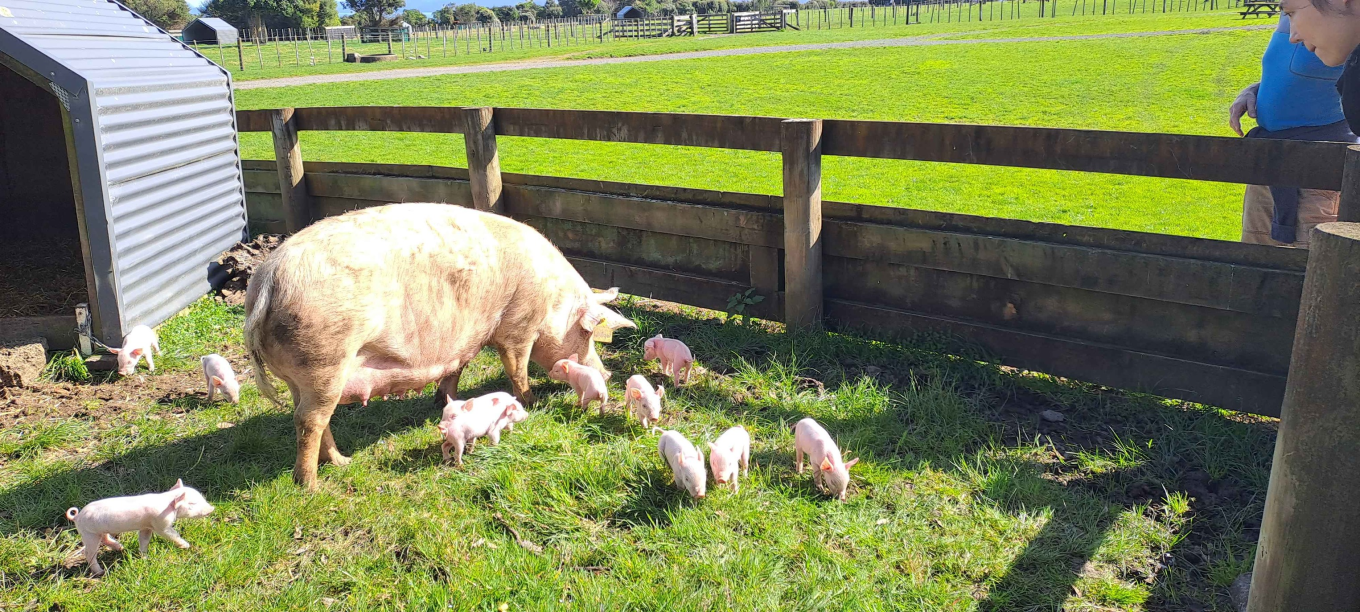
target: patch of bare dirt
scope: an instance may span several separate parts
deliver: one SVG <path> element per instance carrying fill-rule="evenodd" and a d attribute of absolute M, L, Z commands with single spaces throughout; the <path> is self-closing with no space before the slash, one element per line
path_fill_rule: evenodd
<path fill-rule="evenodd" d="M 228 277 L 219 291 L 222 297 L 227 303 L 235 305 L 243 304 L 249 279 L 265 257 L 282 243 L 283 236 L 271 234 L 262 234 L 247 242 L 239 243 L 220 257 L 218 261 L 227 271 Z"/>
<path fill-rule="evenodd" d="M 71 418 L 106 420 L 122 420 L 115 417 L 145 409 L 153 402 L 172 405 L 175 411 L 187 411 L 206 401 L 206 388 L 201 374 L 197 372 L 163 372 L 151 373 L 140 371 L 132 377 L 106 379 L 106 373 L 94 373 L 94 380 L 87 382 L 40 382 L 30 387 L 0 389 L 0 430 L 35 421 Z"/>

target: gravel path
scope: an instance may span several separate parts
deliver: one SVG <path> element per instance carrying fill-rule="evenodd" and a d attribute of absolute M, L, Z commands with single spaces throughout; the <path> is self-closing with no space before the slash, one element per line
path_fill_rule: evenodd
<path fill-rule="evenodd" d="M 946 39 L 944 34 L 888 39 L 864 40 L 830 43 L 787 45 L 699 51 L 629 57 L 570 60 L 552 59 L 470 65 L 387 70 L 382 71 L 290 77 L 237 82 L 234 89 L 241 90 L 358 81 L 398 79 L 444 75 L 614 64 L 649 62 L 806 51 L 813 50 L 883 47 L 933 46 L 1001 43 L 1066 41 L 1205 34 L 1234 31 L 1272 30 L 1277 26 L 1270 24 L 1185 30 L 1160 31 L 1038 37 L 1023 37 L 980 39 Z"/>

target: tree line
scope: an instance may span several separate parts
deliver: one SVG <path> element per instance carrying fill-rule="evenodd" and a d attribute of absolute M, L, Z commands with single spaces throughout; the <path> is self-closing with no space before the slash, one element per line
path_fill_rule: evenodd
<path fill-rule="evenodd" d="M 353 13 L 342 17 L 336 0 L 210 0 L 203 10 L 203 15 L 220 18 L 245 31 L 272 29 L 306 29 L 337 25 L 373 26 L 392 25 L 403 22 L 416 26 L 532 21 L 614 13 L 625 6 L 635 6 L 649 16 L 720 13 L 787 8 L 815 8 L 834 7 L 837 0 L 810 0 L 801 4 L 796 0 L 543 0 L 542 4 L 527 0 L 514 5 L 486 7 L 473 3 L 450 3 L 428 15 L 418 10 L 405 8 L 405 0 L 342 0 L 344 7 Z M 180 29 L 194 17 L 186 0 L 122 0 L 128 7 L 165 29 Z"/>

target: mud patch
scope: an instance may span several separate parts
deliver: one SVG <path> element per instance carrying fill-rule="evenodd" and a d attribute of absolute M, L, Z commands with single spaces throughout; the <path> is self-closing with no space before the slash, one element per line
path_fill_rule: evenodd
<path fill-rule="evenodd" d="M 238 305 L 244 303 L 248 283 L 255 270 L 268 254 L 282 244 L 283 237 L 275 234 L 262 234 L 247 242 L 239 243 L 220 257 L 218 261 L 227 272 L 227 279 L 219 291 L 222 298 L 229 304 Z"/>

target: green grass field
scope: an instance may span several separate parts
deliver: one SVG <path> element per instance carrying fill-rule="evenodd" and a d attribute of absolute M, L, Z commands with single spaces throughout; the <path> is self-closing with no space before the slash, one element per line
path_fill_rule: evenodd
<path fill-rule="evenodd" d="M 241 108 L 343 105 L 478 105 L 737 114 L 1022 125 L 1230 136 L 1225 111 L 1238 90 L 1259 78 L 1259 58 L 1268 37 L 1266 32 L 1246 31 L 1120 39 L 826 50 L 750 56 L 463 75 L 241 91 L 236 99 Z M 1242 187 L 1238 185 L 1020 169 L 828 157 L 823 170 L 825 199 L 1232 240 L 1239 237 Z M 781 192 L 779 162 L 773 154 L 640 145 L 506 138 L 500 140 L 501 164 L 505 171 L 772 194 Z M 380 133 L 303 133 L 303 157 L 308 160 L 465 165 L 460 136 Z M 265 133 L 242 136 L 244 157 L 270 160 L 273 151 Z M 1086 23 L 1107 26 L 1116 18 L 1096 18 Z M 1065 34 L 1080 31 L 1055 23 Z"/>
<path fill-rule="evenodd" d="M 885 23 L 881 14 L 872 26 L 848 28 L 838 25 L 832 29 L 813 21 L 805 30 L 751 34 L 631 40 L 624 39 L 582 43 L 575 40 L 549 47 L 530 41 L 521 46 L 517 39 L 504 48 L 498 38 L 493 52 L 479 52 L 478 40 L 422 39 L 407 43 L 403 61 L 364 64 L 344 63 L 340 44 L 333 43 L 329 52 L 324 41 L 243 46 L 239 57 L 235 47 L 200 46 L 201 53 L 229 69 L 237 81 L 285 77 L 545 59 L 581 59 L 599 57 L 623 57 L 705 50 L 837 42 L 940 35 L 954 37 L 1040 36 L 1138 31 L 1165 31 L 1260 24 L 1256 22 L 1243 22 L 1235 11 L 1178 12 L 1128 15 L 1126 0 L 1116 0 L 1112 9 L 1122 14 L 1074 16 L 1062 11 L 1057 18 L 1038 19 L 1038 2 L 1021 4 L 1020 19 L 999 19 L 995 2 L 986 6 L 988 20 L 978 21 L 971 19 L 931 22 L 927 13 L 925 23 L 905 25 L 903 9 L 898 24 Z M 345 49 L 363 54 L 387 53 L 386 43 L 348 44 Z M 403 55 L 400 41 L 393 44 L 393 53 Z M 244 58 L 245 70 L 239 68 Z"/>
<path fill-rule="evenodd" d="M 498 447 L 478 445 L 460 468 L 442 464 L 433 425 L 440 414 L 430 395 L 340 408 L 333 421 L 337 442 L 355 461 L 345 468 L 322 467 L 320 491 L 306 494 L 292 484 L 292 417 L 246 385 L 241 406 L 204 403 L 202 389 L 186 389 L 132 410 L 91 401 L 73 419 L 28 418 L 0 434 L 0 609 L 460 610 L 513 609 L 1068 610 L 1229 609 L 1222 588 L 1250 563 L 1251 540 L 1241 535 L 1258 526 L 1273 430 L 1266 424 L 1202 408 L 1024 375 L 941 354 L 951 346 L 927 337 L 903 346 L 832 334 L 790 336 L 712 319 L 706 314 L 625 303 L 620 309 L 639 324 L 602 348 L 618 395 L 627 373 L 658 371 L 640 359 L 642 340 L 658 332 L 687 339 L 703 369 L 691 386 L 669 390 L 663 423 L 702 443 L 737 423 L 753 432 L 753 464 L 739 494 L 716 489 L 696 503 L 675 488 L 656 450 L 656 436 L 623 417 L 616 405 L 603 415 L 573 408 L 570 390 L 535 371 L 533 383 L 542 400 Z M 134 552 L 102 554 L 109 575 L 91 580 L 75 553 L 80 542 L 61 512 L 99 497 L 165 489 L 181 476 L 218 506 L 213 516 L 177 523 L 192 550 L 154 539 L 149 555 Z M 242 310 L 205 300 L 162 327 L 165 363 L 152 379 L 192 374 L 192 356 L 214 349 L 238 360 Z M 792 466 L 790 424 L 808 414 L 825 424 L 850 455 L 860 457 L 846 504 L 822 497 Z M 497 361 L 484 354 L 463 376 L 465 395 L 503 389 L 508 384 Z M 1036 416 L 1043 409 L 1061 410 L 1067 421 L 1049 425 Z M 141 381 L 103 382 L 117 396 Z"/>

